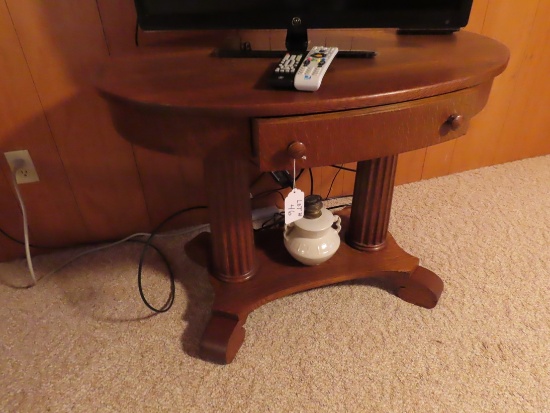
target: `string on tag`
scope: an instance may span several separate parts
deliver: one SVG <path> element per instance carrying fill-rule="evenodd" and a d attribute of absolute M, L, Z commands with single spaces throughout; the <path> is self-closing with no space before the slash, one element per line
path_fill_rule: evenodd
<path fill-rule="evenodd" d="M 293 184 L 292 188 L 295 189 L 296 181 L 296 159 L 293 159 Z"/>
<path fill-rule="evenodd" d="M 285 199 L 285 224 L 289 224 L 297 220 L 302 218 L 304 215 L 304 196 L 305 198 L 304 192 L 296 188 L 296 161 L 294 158 L 293 166 L 292 190 Z"/>

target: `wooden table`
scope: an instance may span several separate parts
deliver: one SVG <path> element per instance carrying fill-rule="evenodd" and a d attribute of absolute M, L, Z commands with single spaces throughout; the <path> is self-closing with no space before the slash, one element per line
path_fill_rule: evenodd
<path fill-rule="evenodd" d="M 274 90 L 267 85 L 267 77 L 278 59 L 223 59 L 209 56 L 211 50 L 161 51 L 110 60 L 103 70 L 97 86 L 108 102 L 116 128 L 129 141 L 156 151 L 203 158 L 209 201 L 211 236 L 197 238 L 192 245 L 202 245 L 209 250 L 209 270 L 215 294 L 212 314 L 201 341 L 201 357 L 220 363 L 230 363 L 244 340 L 244 324 L 250 312 L 269 301 L 300 291 L 344 281 L 372 277 L 380 278 L 403 300 L 427 308 L 435 306 L 444 288 L 438 275 L 418 265 L 420 260 L 402 251 L 388 232 L 388 226 L 398 154 L 447 141 L 465 133 L 470 119 L 485 106 L 494 78 L 505 69 L 509 56 L 507 48 L 494 40 L 467 32 L 438 36 L 399 36 L 389 31 L 366 31 L 361 34 L 378 53 L 375 59 L 336 59 L 330 67 L 319 90 L 315 93 Z M 358 161 L 351 212 L 344 217 L 343 243 L 334 257 L 319 266 L 307 267 L 295 262 L 285 250 L 280 231 L 261 232 L 256 238 L 252 228 L 248 181 L 248 164 L 252 158 L 263 171 L 290 169 L 295 158 L 297 169 Z"/>

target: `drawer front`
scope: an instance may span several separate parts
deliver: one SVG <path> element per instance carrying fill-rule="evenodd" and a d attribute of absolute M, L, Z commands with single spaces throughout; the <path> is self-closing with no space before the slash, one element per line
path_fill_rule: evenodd
<path fill-rule="evenodd" d="M 423 148 L 456 138 L 466 133 L 469 120 L 485 106 L 490 92 L 491 81 L 475 87 L 443 95 L 396 104 L 369 108 L 321 114 L 275 118 L 259 118 L 253 120 L 252 129 L 255 155 L 262 171 L 292 169 L 293 157 L 297 157 L 296 167 L 301 168 L 339 164 L 377 158 Z M 300 151 L 289 151 L 289 146 L 296 142 L 301 142 Z"/>

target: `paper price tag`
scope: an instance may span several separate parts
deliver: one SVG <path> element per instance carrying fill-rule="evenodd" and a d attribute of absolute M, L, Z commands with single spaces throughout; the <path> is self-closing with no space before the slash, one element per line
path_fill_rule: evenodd
<path fill-rule="evenodd" d="M 285 224 L 289 224 L 297 220 L 302 218 L 304 215 L 304 192 L 296 188 L 294 188 L 288 195 L 285 200 Z"/>

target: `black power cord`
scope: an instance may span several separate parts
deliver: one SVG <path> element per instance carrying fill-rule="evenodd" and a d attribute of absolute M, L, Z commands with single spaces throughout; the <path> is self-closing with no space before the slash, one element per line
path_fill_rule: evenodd
<path fill-rule="evenodd" d="M 270 195 L 274 193 L 278 193 L 282 198 L 282 199 L 284 203 L 284 195 L 279 191 L 282 189 L 286 189 L 284 188 L 276 188 L 278 189 L 273 189 L 264 191 L 257 194 L 252 197 L 252 199 L 257 199 L 265 196 Z"/>
<path fill-rule="evenodd" d="M 169 272 L 170 280 L 170 291 L 168 299 L 162 307 L 156 308 L 151 305 L 145 296 L 142 283 L 142 270 L 143 264 L 147 250 L 151 246 L 151 242 L 164 225 L 181 214 L 200 209 L 206 209 L 206 206 L 193 206 L 195 207 L 186 208 L 171 215 L 163 221 L 153 230 L 148 238 L 144 243 L 138 266 L 138 288 L 140 296 L 144 304 L 152 311 L 158 313 L 163 313 L 169 310 L 173 305 L 175 297 L 175 278 L 172 271 Z"/>
<path fill-rule="evenodd" d="M 21 245 L 25 245 L 26 244 L 22 241 L 14 237 L 5 231 L 1 228 L 0 229 L 0 233 L 6 237 L 7 238 L 16 243 Z M 29 244 L 30 247 L 40 249 L 49 249 L 53 250 L 61 248 L 59 247 L 45 246 L 33 244 Z"/>
<path fill-rule="evenodd" d="M 167 269 L 169 274 L 170 286 L 170 292 L 166 302 L 163 305 L 160 310 L 157 309 L 150 305 L 150 304 L 145 297 L 142 286 L 142 278 L 141 267 L 139 268 L 138 273 L 138 288 L 140 296 L 143 302 L 147 307 L 153 311 L 158 313 L 168 311 L 174 303 L 175 297 L 175 276 L 173 271 L 168 260 L 158 247 L 143 240 L 129 240 L 128 242 L 140 243 L 144 245 L 141 257 L 143 257 L 146 250 L 150 247 L 156 251 L 163 261 Z"/>
<path fill-rule="evenodd" d="M 331 165 L 332 168 L 336 168 L 342 170 L 356 173 L 357 171 L 357 170 L 352 168 L 344 167 L 343 164 L 341 165 Z"/>
<path fill-rule="evenodd" d="M 332 190 L 334 184 L 337 177 L 340 172 L 344 169 L 343 166 L 337 166 L 338 171 L 336 173 L 333 178 L 326 196 L 325 199 L 328 199 Z"/>

